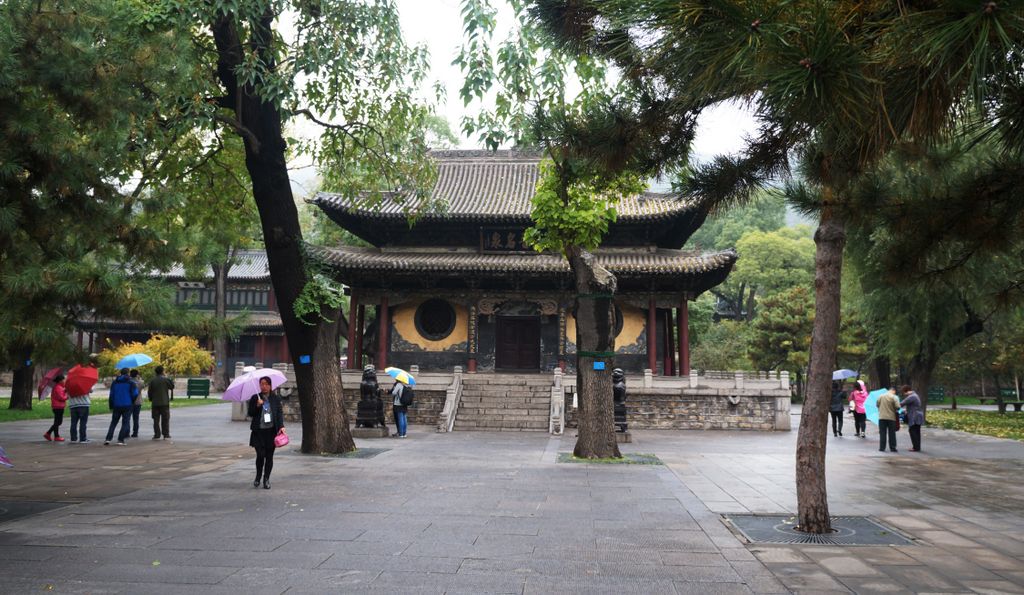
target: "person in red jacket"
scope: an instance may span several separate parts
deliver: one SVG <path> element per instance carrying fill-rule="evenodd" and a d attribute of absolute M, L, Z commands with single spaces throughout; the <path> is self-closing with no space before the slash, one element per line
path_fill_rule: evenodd
<path fill-rule="evenodd" d="M 44 434 L 44 438 L 48 441 L 64 442 L 64 438 L 59 436 L 59 428 L 62 422 L 66 405 L 68 398 L 65 387 L 65 376 L 61 374 L 54 378 L 55 383 L 50 396 L 51 400 L 51 405 L 54 416 L 54 422 L 48 431 Z"/>

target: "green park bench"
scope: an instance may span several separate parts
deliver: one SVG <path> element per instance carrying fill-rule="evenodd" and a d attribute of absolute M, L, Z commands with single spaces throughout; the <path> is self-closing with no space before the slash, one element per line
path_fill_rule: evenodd
<path fill-rule="evenodd" d="M 928 393 L 928 402 L 930 403 L 945 402 L 945 388 L 941 386 L 929 388 Z"/>
<path fill-rule="evenodd" d="M 193 396 L 205 398 L 209 397 L 211 384 L 210 379 L 204 378 L 190 378 L 187 381 L 186 395 L 190 400 Z"/>

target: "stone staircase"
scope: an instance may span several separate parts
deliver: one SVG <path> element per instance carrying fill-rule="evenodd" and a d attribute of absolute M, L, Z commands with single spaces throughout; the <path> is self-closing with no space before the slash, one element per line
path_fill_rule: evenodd
<path fill-rule="evenodd" d="M 465 374 L 463 378 L 462 395 L 453 430 L 514 431 L 547 431 L 549 427 L 550 406 L 552 379 L 548 374 Z"/>

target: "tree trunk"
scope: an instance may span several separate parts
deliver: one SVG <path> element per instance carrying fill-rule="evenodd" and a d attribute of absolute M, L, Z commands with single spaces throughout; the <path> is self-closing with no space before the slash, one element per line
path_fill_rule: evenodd
<path fill-rule="evenodd" d="M 614 341 L 613 333 L 615 320 L 613 298 L 617 284 L 616 278 L 608 271 L 596 263 L 592 254 L 578 247 L 572 247 L 569 252 L 569 262 L 574 276 L 576 295 L 577 390 L 579 402 L 578 436 L 573 455 L 582 458 L 621 458 L 615 435 L 611 373 L 613 363 Z M 605 370 L 595 370 L 594 362 L 604 362 Z"/>
<path fill-rule="evenodd" d="M 229 368 L 228 363 L 228 338 L 225 333 L 224 324 L 226 317 L 226 282 L 231 266 L 231 257 L 224 262 L 211 264 L 214 275 L 215 291 L 215 317 L 218 324 L 213 328 L 217 329 L 213 337 L 214 358 L 215 362 L 213 377 L 214 392 L 223 392 L 228 385 Z"/>
<path fill-rule="evenodd" d="M 328 318 L 309 325 L 299 320 L 293 307 L 308 280 L 303 241 L 297 210 L 291 190 L 286 161 L 286 144 L 282 132 L 282 116 L 274 103 L 261 100 L 250 86 L 239 87 L 234 70 L 242 64 L 244 48 L 231 18 L 223 17 L 211 25 L 219 56 L 217 71 L 234 111 L 245 144 L 246 164 L 252 183 L 254 199 L 259 212 L 272 282 L 295 371 L 298 396 L 302 415 L 303 438 L 301 450 L 305 453 L 341 453 L 355 450 L 344 406 L 341 378 L 338 326 L 341 310 L 324 308 L 321 313 Z M 247 45 L 267 64 L 273 67 L 275 60 L 269 48 L 275 14 L 269 9 L 255 28 Z"/>
<path fill-rule="evenodd" d="M 798 436 L 796 459 L 796 485 L 798 504 L 798 525 L 800 530 L 811 533 L 827 533 L 832 531 L 827 499 L 825 454 L 830 401 L 832 364 L 835 360 L 838 340 L 842 260 L 845 241 L 845 224 L 827 203 L 822 211 L 818 228 L 815 234 L 816 251 L 815 262 L 815 316 L 812 333 L 812 346 L 808 370 L 808 391 L 803 406 Z"/>
<path fill-rule="evenodd" d="M 920 396 L 923 411 L 926 411 L 927 403 L 927 396 L 934 370 L 938 362 L 938 356 L 933 349 L 928 349 L 928 354 L 920 354 L 916 355 L 912 358 L 908 367 L 909 386 Z M 900 393 L 900 397 L 902 400 L 902 394 Z"/>
<path fill-rule="evenodd" d="M 874 388 L 879 388 L 888 387 L 890 383 L 891 368 L 888 356 L 875 356 L 869 362 L 867 368 L 868 374 L 872 381 Z"/>
<path fill-rule="evenodd" d="M 33 405 L 34 381 L 36 366 L 31 359 L 33 348 L 14 348 L 12 355 L 16 362 L 13 368 L 13 374 L 11 394 L 9 409 L 31 410 Z"/>

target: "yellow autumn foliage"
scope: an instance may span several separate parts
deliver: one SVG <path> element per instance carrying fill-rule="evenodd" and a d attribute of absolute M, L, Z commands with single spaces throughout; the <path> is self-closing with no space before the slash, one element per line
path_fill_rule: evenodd
<path fill-rule="evenodd" d="M 99 355 L 100 375 L 104 377 L 114 376 L 117 372 L 115 365 L 118 361 L 129 354 L 142 353 L 152 357 L 155 362 L 139 368 L 140 375 L 147 381 L 154 375 L 156 366 L 161 365 L 165 367 L 165 374 L 172 376 L 194 376 L 203 374 L 212 368 L 214 361 L 213 355 L 200 347 L 198 342 L 194 337 L 166 335 L 154 335 L 145 343 L 131 342 L 103 350 Z"/>

